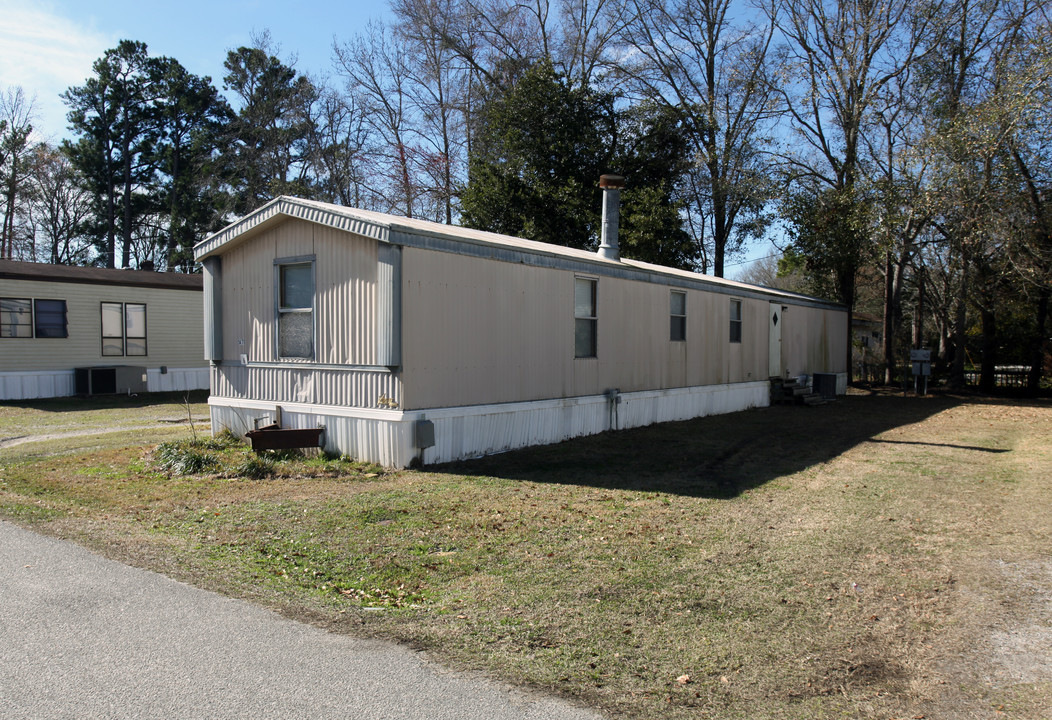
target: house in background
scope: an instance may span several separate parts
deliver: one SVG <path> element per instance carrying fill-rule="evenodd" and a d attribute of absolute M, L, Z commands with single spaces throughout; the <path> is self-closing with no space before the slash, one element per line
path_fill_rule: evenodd
<path fill-rule="evenodd" d="M 119 392 L 174 391 L 208 388 L 208 367 L 203 358 L 202 279 L 201 275 L 93 268 L 0 260 L 0 401 L 67 396 L 82 392 L 96 394 Z"/>
<path fill-rule="evenodd" d="M 877 381 L 883 381 L 884 369 L 883 324 L 883 318 L 876 315 L 858 312 L 852 314 L 852 361 L 855 377 L 864 382 Z"/>
<path fill-rule="evenodd" d="M 228 429 L 240 434 L 275 421 L 288 428 L 325 427 L 326 450 L 390 466 L 455 460 L 604 431 L 764 406 L 770 402 L 770 378 L 833 372 L 841 392 L 846 391 L 847 314 L 841 305 L 618 257 L 616 198 L 604 213 L 604 236 L 600 254 L 468 229 L 281 196 L 198 244 L 194 252 L 205 273 L 205 353 L 210 363 L 212 432 Z"/>

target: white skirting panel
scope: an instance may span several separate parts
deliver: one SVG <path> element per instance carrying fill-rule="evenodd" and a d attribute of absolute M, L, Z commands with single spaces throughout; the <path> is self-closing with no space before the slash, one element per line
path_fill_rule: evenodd
<path fill-rule="evenodd" d="M 209 366 L 195 368 L 167 368 L 167 372 L 162 374 L 159 368 L 148 368 L 147 388 L 149 392 L 164 392 L 209 389 Z"/>
<path fill-rule="evenodd" d="M 46 398 L 70 396 L 75 395 L 75 374 L 73 370 L 6 372 L 0 374 L 0 400 L 42 399 Z M 197 368 L 168 368 L 166 373 L 162 375 L 158 368 L 147 369 L 147 388 L 149 392 L 159 392 L 209 389 L 209 379 L 208 366 Z"/>
<path fill-rule="evenodd" d="M 283 428 L 325 427 L 325 451 L 387 466 L 405 467 L 418 456 L 427 464 L 470 458 L 535 445 L 551 443 L 600 432 L 737 411 L 769 405 L 769 383 L 761 382 L 694 387 L 620 394 L 621 403 L 614 403 L 604 395 L 493 405 L 434 409 L 408 412 L 295 404 L 281 404 L 214 397 L 209 398 L 213 434 L 228 429 L 240 436 L 255 427 L 279 420 Z M 434 424 L 435 445 L 422 451 L 415 447 L 417 421 L 426 419 Z"/>
<path fill-rule="evenodd" d="M 50 371 L 36 371 L 6 372 L 0 373 L 0 400 L 13 400 L 36 399 L 67 396 L 73 395 L 75 391 L 75 376 L 73 370 L 54 370 Z"/>
<path fill-rule="evenodd" d="M 274 403 L 217 397 L 213 395 L 209 399 L 212 435 L 228 430 L 240 436 L 253 429 L 277 422 L 283 428 L 298 429 L 325 426 L 324 451 L 390 467 L 407 467 L 417 453 L 414 446 L 414 431 L 417 414 L 364 408 L 347 408 L 291 403 Z"/>
<path fill-rule="evenodd" d="M 552 443 L 614 429 L 624 429 L 767 406 L 770 400 L 770 387 L 767 381 L 751 383 L 729 384 L 626 393 L 620 394 L 621 403 L 614 403 L 605 395 L 578 397 L 544 401 L 419 411 L 418 415 L 434 422 L 436 446 L 423 450 L 423 462 L 438 463 L 496 453 L 528 446 Z"/>

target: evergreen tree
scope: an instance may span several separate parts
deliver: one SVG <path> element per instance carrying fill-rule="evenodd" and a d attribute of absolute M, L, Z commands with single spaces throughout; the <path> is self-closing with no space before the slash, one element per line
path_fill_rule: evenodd
<path fill-rule="evenodd" d="M 269 39 L 264 37 L 253 47 L 242 47 L 230 52 L 224 64 L 228 72 L 224 79 L 224 86 L 236 95 L 241 105 L 230 126 L 228 149 L 223 158 L 224 177 L 233 194 L 233 211 L 237 214 L 247 213 L 278 195 L 294 195 L 307 198 L 312 197 L 311 163 L 310 152 L 315 125 L 311 114 L 319 93 L 310 80 L 269 52 Z"/>
<path fill-rule="evenodd" d="M 162 57 L 155 66 L 159 95 L 155 110 L 160 132 L 156 153 L 156 162 L 165 179 L 163 187 L 156 197 L 157 212 L 166 217 L 167 237 L 163 253 L 168 270 L 180 266 L 189 271 L 193 268 L 192 248 L 195 242 L 221 223 L 217 184 L 211 181 L 211 170 L 222 141 L 222 134 L 232 119 L 232 111 L 208 78 L 189 73 L 177 60 Z"/>
<path fill-rule="evenodd" d="M 467 226 L 577 248 L 595 247 L 600 219 L 601 195 L 597 185 L 600 174 L 608 172 L 616 124 L 612 98 L 586 88 L 572 87 L 546 60 L 529 67 L 506 93 L 495 89 L 482 111 L 480 125 L 473 141 L 469 163 L 468 184 L 462 196 L 463 223 Z"/>
<path fill-rule="evenodd" d="M 70 109 L 68 117 L 71 129 L 80 137 L 76 142 L 67 142 L 65 148 L 73 164 L 84 176 L 94 197 L 96 221 L 91 231 L 104 266 L 116 267 L 116 243 L 119 234 L 122 244 L 121 267 L 129 267 L 133 239 L 148 210 L 147 193 L 142 192 L 154 183 L 153 146 L 157 139 L 156 125 L 151 106 L 157 91 L 154 66 L 143 42 L 122 40 L 116 48 L 109 50 L 93 64 L 94 75 L 81 86 L 70 88 L 62 97 Z"/>

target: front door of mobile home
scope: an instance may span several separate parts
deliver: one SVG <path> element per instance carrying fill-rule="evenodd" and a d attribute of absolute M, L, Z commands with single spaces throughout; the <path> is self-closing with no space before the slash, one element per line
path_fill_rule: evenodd
<path fill-rule="evenodd" d="M 769 377 L 780 377 L 782 373 L 781 361 L 782 327 L 784 325 L 783 318 L 784 309 L 780 303 L 770 303 L 769 338 Z"/>

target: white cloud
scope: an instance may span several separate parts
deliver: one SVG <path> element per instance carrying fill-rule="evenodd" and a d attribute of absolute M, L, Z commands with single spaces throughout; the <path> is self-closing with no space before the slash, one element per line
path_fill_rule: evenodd
<path fill-rule="evenodd" d="M 91 74 L 92 64 L 114 41 L 104 33 L 92 28 L 82 27 L 57 12 L 51 4 L 39 3 L 33 9 L 18 0 L 0 0 L 0 17 L 5 18 L 0 25 L 0 87 L 21 86 L 27 97 L 35 97 L 34 106 L 37 117 L 35 124 L 43 137 L 56 140 L 66 134 L 65 107 L 58 95 L 72 86 L 81 84 Z"/>

